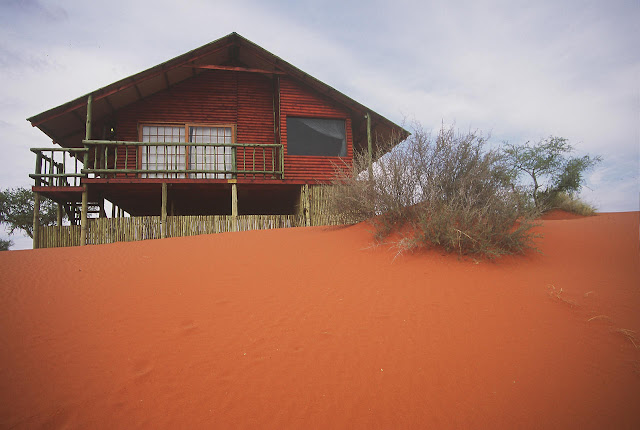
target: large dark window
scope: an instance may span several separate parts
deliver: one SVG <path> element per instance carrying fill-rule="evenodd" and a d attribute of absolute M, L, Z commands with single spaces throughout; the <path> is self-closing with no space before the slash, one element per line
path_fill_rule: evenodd
<path fill-rule="evenodd" d="M 330 119 L 287 117 L 287 151 L 289 155 L 328 156 L 336 156 L 345 157 L 347 153 L 346 144 L 345 120 L 341 119 Z"/>

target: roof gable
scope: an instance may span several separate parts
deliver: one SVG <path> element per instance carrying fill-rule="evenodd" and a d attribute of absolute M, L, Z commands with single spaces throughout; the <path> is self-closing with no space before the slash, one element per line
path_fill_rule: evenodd
<path fill-rule="evenodd" d="M 368 108 L 299 69 L 252 42 L 234 32 L 226 36 L 155 66 L 106 86 L 29 118 L 32 125 L 39 128 L 55 142 L 65 147 L 79 147 L 84 136 L 87 101 L 89 94 L 93 97 L 92 116 L 94 121 L 100 121 L 122 108 L 158 92 L 170 88 L 176 84 L 211 69 L 249 72 L 270 75 L 288 75 L 343 106 L 350 111 L 363 116 L 367 111 L 371 114 L 374 131 L 380 135 L 393 134 L 407 136 L 409 132 Z"/>

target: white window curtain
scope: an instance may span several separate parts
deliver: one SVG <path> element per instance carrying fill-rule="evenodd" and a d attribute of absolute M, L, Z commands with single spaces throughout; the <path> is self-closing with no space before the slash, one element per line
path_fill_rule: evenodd
<path fill-rule="evenodd" d="M 186 170 L 186 149 L 184 145 L 177 145 L 163 146 L 152 145 L 141 147 L 141 168 L 144 170 Z M 142 142 L 166 142 L 185 143 L 185 131 L 184 127 L 168 126 L 143 126 L 142 135 Z M 185 173 L 144 173 L 141 177 L 150 178 L 185 178 Z"/>
<path fill-rule="evenodd" d="M 224 146 L 194 146 L 190 148 L 189 157 L 189 163 L 190 169 L 219 171 L 219 173 L 198 173 L 190 174 L 190 177 L 199 178 L 232 179 L 232 173 L 222 173 L 225 172 L 232 172 L 233 166 L 233 154 L 232 147 Z M 233 143 L 232 131 L 231 127 L 189 127 L 189 142 L 198 143 L 211 143 L 218 144 Z"/>
<path fill-rule="evenodd" d="M 165 172 L 157 173 L 144 173 L 140 176 L 146 178 L 198 178 L 231 179 L 233 167 L 233 148 L 229 146 L 206 146 L 184 145 L 188 142 L 193 143 L 209 143 L 220 144 L 233 143 L 232 127 L 206 127 L 188 126 L 189 132 L 188 141 L 186 139 L 184 126 L 143 126 L 142 133 L 142 142 L 147 143 L 166 142 L 183 143 L 169 146 L 150 145 L 141 147 L 141 169 L 146 170 L 207 170 L 216 171 L 220 173 L 190 173 L 190 174 Z"/>

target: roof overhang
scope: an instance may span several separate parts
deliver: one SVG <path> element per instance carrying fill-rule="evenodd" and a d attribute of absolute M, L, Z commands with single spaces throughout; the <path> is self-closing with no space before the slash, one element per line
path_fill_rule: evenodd
<path fill-rule="evenodd" d="M 354 129 L 366 127 L 365 114 L 371 114 L 373 135 L 384 136 L 397 136 L 402 140 L 409 135 L 408 131 L 328 85 L 313 77 L 236 33 L 231 34 L 160 64 L 96 90 L 63 104 L 29 118 L 28 121 L 51 138 L 53 142 L 64 147 L 80 147 L 85 134 L 87 106 L 88 97 L 92 94 L 92 121 L 98 122 L 107 118 L 118 110 L 158 92 L 165 90 L 185 80 L 211 69 L 232 70 L 259 73 L 269 76 L 287 75 L 303 83 L 354 113 L 361 121 L 353 125 Z"/>

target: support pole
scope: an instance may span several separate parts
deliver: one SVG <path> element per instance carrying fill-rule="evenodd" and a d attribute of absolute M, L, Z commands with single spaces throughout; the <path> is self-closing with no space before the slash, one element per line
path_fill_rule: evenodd
<path fill-rule="evenodd" d="M 59 230 L 62 225 L 63 213 L 62 205 L 59 203 L 57 203 L 56 208 L 57 221 L 57 225 L 59 228 Z"/>
<path fill-rule="evenodd" d="M 231 193 L 232 195 L 232 201 L 231 199 L 232 207 L 232 231 L 237 231 L 237 226 L 238 206 L 237 185 L 236 183 L 232 183 Z"/>
<path fill-rule="evenodd" d="M 92 96 L 91 94 L 88 96 L 87 105 L 86 130 L 85 139 L 89 140 L 91 139 L 91 135 L 92 111 Z"/>
<path fill-rule="evenodd" d="M 86 128 L 85 133 L 85 140 L 91 140 L 91 133 L 92 111 L 92 95 L 88 95 L 87 106 Z M 88 169 L 89 151 L 88 153 L 88 149 L 84 154 L 83 159 L 83 169 Z M 89 148 L 86 144 L 84 148 Z"/>
<path fill-rule="evenodd" d="M 303 211 L 305 218 L 305 223 L 306 227 L 311 226 L 310 215 L 310 207 L 309 190 L 309 186 L 308 184 L 304 184 L 303 189 Z"/>
<path fill-rule="evenodd" d="M 111 218 L 116 218 L 116 206 L 113 202 L 112 205 Z"/>
<path fill-rule="evenodd" d="M 32 233 L 33 241 L 33 249 L 37 249 L 39 246 L 39 232 L 40 222 L 39 218 L 40 206 L 40 194 L 36 192 L 34 195 L 34 202 L 33 225 L 33 229 Z"/>
<path fill-rule="evenodd" d="M 99 216 L 100 218 L 104 218 L 108 217 L 106 215 L 104 202 L 104 198 L 101 196 L 99 199 Z"/>
<path fill-rule="evenodd" d="M 167 183 L 163 181 L 162 186 L 162 192 L 161 215 L 161 238 L 167 238 Z"/>
<path fill-rule="evenodd" d="M 372 167 L 373 151 L 372 147 L 371 128 L 371 116 L 369 112 L 365 115 L 367 122 L 367 133 L 368 155 L 368 171 L 369 181 L 373 181 L 373 171 Z"/>
<path fill-rule="evenodd" d="M 87 227 L 88 195 L 88 187 L 85 183 L 83 186 L 82 198 L 81 219 L 81 226 L 80 245 L 82 246 L 86 245 Z"/>

